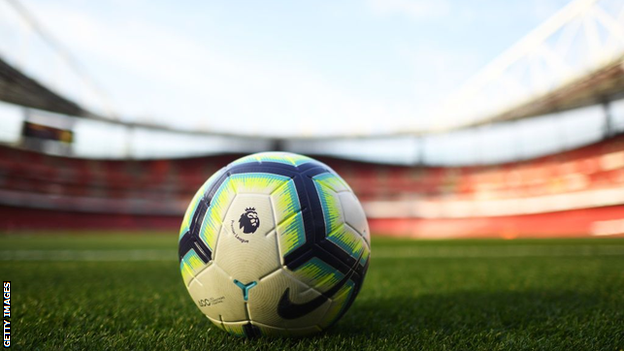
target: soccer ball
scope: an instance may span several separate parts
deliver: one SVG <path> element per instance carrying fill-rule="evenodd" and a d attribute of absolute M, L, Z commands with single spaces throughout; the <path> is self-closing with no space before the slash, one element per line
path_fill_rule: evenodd
<path fill-rule="evenodd" d="M 347 311 L 361 288 L 370 259 L 370 239 L 367 221 L 359 201 L 344 180 L 325 164 L 298 154 L 278 152 L 269 152 L 250 155 L 236 160 L 210 177 L 193 198 L 184 217 L 180 232 L 179 247 L 180 268 L 185 285 L 198 308 L 218 327 L 232 334 L 250 337 L 262 335 L 293 336 L 308 335 L 325 329 L 333 324 Z"/>

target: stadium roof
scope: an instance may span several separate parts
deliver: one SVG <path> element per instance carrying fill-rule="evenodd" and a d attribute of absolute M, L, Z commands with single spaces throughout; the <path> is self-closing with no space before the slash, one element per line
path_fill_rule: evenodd
<path fill-rule="evenodd" d="M 531 101 L 512 107 L 487 119 L 466 124 L 458 128 L 476 127 L 497 122 L 517 120 L 542 115 L 574 109 L 587 106 L 604 103 L 606 101 L 614 100 L 624 97 L 624 59 L 615 62 L 563 86 L 556 90 L 543 95 Z"/>
<path fill-rule="evenodd" d="M 572 2 L 539 26 L 481 70 L 450 98 L 437 116 L 441 121 L 435 130 L 446 131 L 542 115 L 591 105 L 619 98 L 624 92 L 624 2 L 611 2 L 604 0 L 577 0 Z"/>
<path fill-rule="evenodd" d="M 434 113 L 430 118 L 437 123 L 429 127 L 405 128 L 380 132 L 357 129 L 346 131 L 342 134 L 322 135 L 307 134 L 273 135 L 267 129 L 246 136 L 258 138 L 299 139 L 348 138 L 402 135 L 421 135 L 454 130 L 502 121 L 515 120 L 589 105 L 619 97 L 624 90 L 624 4 L 603 0 L 575 0 L 565 7 L 501 55 L 481 71 Z M 133 127 L 200 135 L 244 136 L 235 132 L 225 132 L 205 127 L 183 128 L 135 119 L 131 122 L 118 120 L 114 112 L 99 113 L 103 109 L 93 108 L 88 101 L 73 102 L 68 96 L 37 82 L 36 76 L 28 77 L 26 73 L 8 65 L 5 59 L 2 63 L 2 79 L 7 89 L 0 99 L 26 106 L 77 117 L 84 117 Z M 36 32 L 65 59 L 80 78 L 90 80 L 65 49 L 49 36 L 31 15 L 16 1 L 8 2 Z"/>
<path fill-rule="evenodd" d="M 56 93 L 50 89 L 7 63 L 0 56 L 0 100 L 27 107 L 78 117 L 95 117 L 95 115 L 87 111 L 76 103 L 67 98 Z"/>

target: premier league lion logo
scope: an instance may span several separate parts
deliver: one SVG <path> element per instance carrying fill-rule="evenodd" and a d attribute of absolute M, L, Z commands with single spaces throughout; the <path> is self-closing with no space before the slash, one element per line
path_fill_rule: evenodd
<path fill-rule="evenodd" d="M 246 234 L 251 234 L 255 232 L 260 225 L 260 221 L 257 213 L 254 207 L 249 207 L 251 208 L 246 208 L 244 213 L 240 215 L 239 222 L 239 228 L 243 228 L 243 232 Z"/>

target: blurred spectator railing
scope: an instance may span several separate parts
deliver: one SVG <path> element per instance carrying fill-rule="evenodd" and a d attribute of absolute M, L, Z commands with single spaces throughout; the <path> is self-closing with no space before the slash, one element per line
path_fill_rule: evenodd
<path fill-rule="evenodd" d="M 516 215 L 567 210 L 582 208 L 624 204 L 624 137 L 620 136 L 586 147 L 529 161 L 492 166 L 454 167 L 414 167 L 373 164 L 329 158 L 320 158 L 345 178 L 363 202 L 370 218 L 405 217 L 430 218 L 455 218 L 481 216 Z M 35 208 L 110 213 L 181 215 L 193 194 L 210 175 L 240 155 L 214 156 L 181 159 L 143 160 L 92 160 L 53 156 L 0 146 L 0 204 Z"/>

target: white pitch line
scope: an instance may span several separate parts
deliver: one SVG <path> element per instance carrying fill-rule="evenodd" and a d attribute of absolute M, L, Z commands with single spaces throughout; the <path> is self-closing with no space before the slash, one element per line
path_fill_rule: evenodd
<path fill-rule="evenodd" d="M 526 257 L 580 257 L 603 256 L 624 256 L 624 245 L 584 246 L 546 246 L 528 245 L 526 246 L 512 246 L 508 247 L 492 246 L 450 247 L 412 248 L 406 249 L 398 248 L 395 250 L 384 249 L 376 251 L 373 246 L 372 253 L 373 259 L 379 258 L 383 259 L 402 258 L 503 258 Z"/>
<path fill-rule="evenodd" d="M 0 261 L 174 261 L 178 258 L 176 252 L 171 250 L 142 250 L 137 250 L 4 250 L 0 251 Z"/>
<path fill-rule="evenodd" d="M 390 259 L 399 258 L 403 259 L 454 258 L 504 258 L 527 257 L 580 257 L 603 256 L 624 256 L 624 245 L 574 246 L 566 246 L 527 245 L 523 246 L 483 246 L 449 247 L 398 248 L 393 250 L 388 248 L 372 249 L 372 259 Z M 177 253 L 173 250 L 155 250 L 140 249 L 136 250 L 0 250 L 0 261 L 92 261 L 96 262 L 151 261 L 177 261 Z"/>

